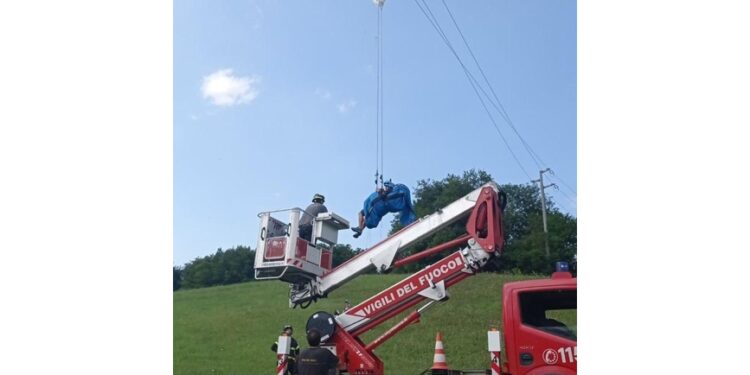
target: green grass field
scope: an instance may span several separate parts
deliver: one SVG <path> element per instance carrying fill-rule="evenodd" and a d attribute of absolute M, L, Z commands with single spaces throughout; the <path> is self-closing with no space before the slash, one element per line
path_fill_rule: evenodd
<path fill-rule="evenodd" d="M 316 311 L 332 312 L 343 307 L 345 298 L 356 304 L 408 276 L 392 274 L 388 275 L 364 275 L 332 292 L 329 298 L 318 301 L 305 310 L 288 308 L 288 284 L 278 281 L 252 282 L 227 286 L 174 292 L 173 299 L 174 323 L 174 345 L 173 350 L 174 374 L 198 374 L 257 375 L 274 373 L 276 355 L 270 349 L 284 324 L 292 324 L 295 328 L 294 335 L 304 350 L 307 345 L 304 336 L 304 328 L 308 317 Z M 532 278 L 532 276 L 489 274 L 479 274 L 450 289 L 451 297 L 449 301 L 436 305 L 424 314 L 420 323 L 410 326 L 375 350 L 384 363 L 388 374 L 417 374 L 432 365 L 436 332 L 442 330 L 448 365 L 456 369 L 482 369 L 488 367 L 488 360 L 486 332 L 492 327 L 501 328 L 501 295 L 503 283 Z M 362 341 L 369 342 L 398 321 L 397 317 L 365 335 Z"/>

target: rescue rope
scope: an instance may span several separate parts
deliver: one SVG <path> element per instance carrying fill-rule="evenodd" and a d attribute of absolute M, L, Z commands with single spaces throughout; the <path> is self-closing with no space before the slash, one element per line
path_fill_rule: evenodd
<path fill-rule="evenodd" d="M 382 9 L 385 0 L 372 0 L 378 7 L 378 21 L 377 48 L 377 55 L 376 110 L 376 153 L 375 158 L 376 162 L 375 183 L 376 190 L 383 187 L 384 162 L 383 109 L 383 87 L 382 72 L 383 68 L 382 47 Z"/>

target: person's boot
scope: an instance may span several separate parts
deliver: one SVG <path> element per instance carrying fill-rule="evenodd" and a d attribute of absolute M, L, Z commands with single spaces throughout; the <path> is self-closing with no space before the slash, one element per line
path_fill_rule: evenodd
<path fill-rule="evenodd" d="M 361 229 L 358 227 L 351 227 L 351 231 L 352 230 L 356 233 L 352 236 L 355 238 L 358 238 L 362 233 L 362 229 Z"/>

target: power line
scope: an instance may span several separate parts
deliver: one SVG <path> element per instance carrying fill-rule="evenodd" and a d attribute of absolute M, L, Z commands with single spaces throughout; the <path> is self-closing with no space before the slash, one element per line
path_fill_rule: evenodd
<path fill-rule="evenodd" d="M 556 188 L 556 191 L 562 194 L 574 208 L 576 205 L 576 200 L 567 195 L 564 191 L 559 189 L 560 188 Z M 557 185 L 554 186 L 557 187 Z"/>
<path fill-rule="evenodd" d="M 481 96 L 478 91 L 480 90 L 484 91 L 460 58 L 440 26 L 439 23 L 427 4 L 427 3 L 423 1 L 424 9 L 418 0 L 415 0 L 415 2 L 425 16 L 441 37 L 461 66 L 481 104 L 504 143 L 506 147 L 519 167 L 528 178 L 531 179 L 531 177 L 511 148 L 507 140 L 503 135 Z"/>
<path fill-rule="evenodd" d="M 492 85 L 491 85 L 475 55 L 448 6 L 445 0 L 441 0 L 446 10 L 454 25 L 476 65 L 486 84 L 495 99 L 495 102 L 490 101 L 501 115 L 520 140 L 522 144 L 540 170 L 544 164 L 545 164 L 539 156 L 535 153 L 531 147 L 521 135 L 516 128 L 510 118 L 510 117 L 498 97 Z"/>
<path fill-rule="evenodd" d="M 551 175 L 554 177 L 564 185 L 570 191 L 574 194 L 577 195 L 577 194 L 576 190 L 571 187 L 560 177 L 555 174 L 554 171 L 551 170 Z"/>
<path fill-rule="evenodd" d="M 490 92 L 492 93 L 492 97 L 488 94 L 465 65 L 460 57 L 450 42 L 435 16 L 426 2 L 422 0 L 423 8 L 417 0 L 415 0 L 416 4 L 441 37 L 461 66 L 471 85 L 476 94 L 501 138 L 519 166 L 527 176 L 529 176 L 525 169 L 521 164 L 497 125 L 493 117 L 489 112 L 479 92 L 483 94 L 516 135 L 534 163 L 541 169 L 546 164 L 519 132 L 493 88 L 461 29 L 452 13 L 444 0 L 441 0 L 447 12 L 466 47 Z M 550 169 L 551 174 L 565 186 L 570 191 L 575 195 L 577 195 L 576 191 L 559 176 L 555 176 L 553 171 Z M 568 197 L 572 203 L 576 200 Z"/>

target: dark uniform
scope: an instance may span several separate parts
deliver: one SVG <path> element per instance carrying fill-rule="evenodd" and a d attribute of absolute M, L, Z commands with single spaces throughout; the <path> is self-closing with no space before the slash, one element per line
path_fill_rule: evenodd
<path fill-rule="evenodd" d="M 338 357 L 329 350 L 324 348 L 316 347 L 311 347 L 301 352 L 297 359 L 299 375 L 324 375 L 335 374 L 336 365 L 338 364 Z"/>
<path fill-rule="evenodd" d="M 300 348 L 296 340 L 291 336 L 291 340 L 290 351 L 288 357 L 287 373 L 292 374 L 297 374 L 296 358 L 300 353 Z M 271 347 L 271 350 L 276 354 L 278 347 L 278 342 L 274 342 Z"/>
<path fill-rule="evenodd" d="M 313 203 L 308 206 L 304 211 L 299 221 L 299 233 L 301 237 L 309 242 L 312 236 L 312 220 L 317 217 L 318 214 L 328 212 L 327 207 L 323 204 L 325 199 L 323 195 L 315 194 L 312 201 Z"/>

